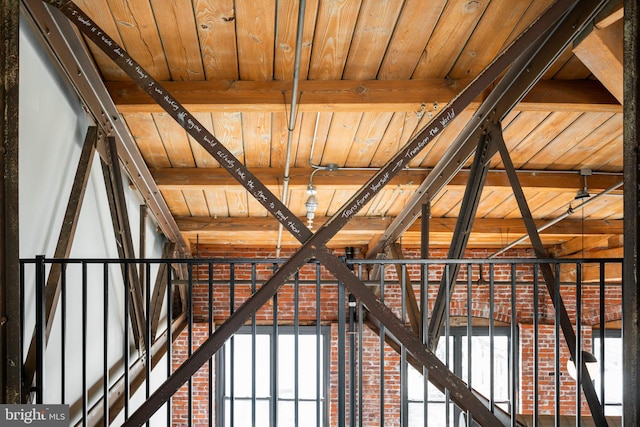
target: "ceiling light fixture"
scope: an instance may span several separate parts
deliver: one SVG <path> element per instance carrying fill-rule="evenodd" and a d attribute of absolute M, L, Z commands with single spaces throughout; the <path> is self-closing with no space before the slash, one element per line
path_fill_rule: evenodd
<path fill-rule="evenodd" d="M 306 191 L 308 197 L 305 203 L 305 206 L 307 210 L 306 216 L 307 218 L 307 225 L 309 229 L 312 229 L 314 217 L 315 217 L 315 212 L 318 207 L 318 202 L 316 197 L 317 191 L 310 179 L 310 181 Z"/>
<path fill-rule="evenodd" d="M 575 195 L 575 200 L 581 200 L 579 199 L 589 198 L 590 196 L 589 191 L 588 193 L 587 176 L 592 176 L 592 171 L 591 169 L 583 168 L 584 169 L 580 169 L 580 175 L 583 176 L 584 183 L 582 189 L 578 190 L 576 196 Z"/>

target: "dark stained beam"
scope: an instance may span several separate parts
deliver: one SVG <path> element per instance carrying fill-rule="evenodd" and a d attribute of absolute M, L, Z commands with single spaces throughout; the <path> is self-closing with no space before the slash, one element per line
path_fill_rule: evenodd
<path fill-rule="evenodd" d="M 2 350 L 2 359 L 0 367 L 0 402 L 16 404 L 21 403 L 22 351 L 20 312 L 19 259 L 18 164 L 19 62 L 19 13 L 18 0 L 1 0 L 0 5 L 0 73 L 2 80 L 0 87 L 0 140 L 0 171 L 3 177 L 0 187 L 0 201 L 2 208 L 0 224 L 0 346 Z"/>
<path fill-rule="evenodd" d="M 241 185 L 223 168 L 162 168 L 150 170 L 158 187 L 163 190 L 202 189 L 202 187 L 231 186 Z M 583 178 L 578 171 L 533 171 L 519 170 L 518 175 L 524 188 L 544 188 L 550 190 L 566 190 L 575 191 L 583 187 Z M 370 180 L 376 170 L 338 170 L 336 172 L 320 171 L 314 174 L 314 185 L 318 187 L 338 187 L 343 190 L 351 188 L 355 191 Z M 402 185 L 414 190 L 431 172 L 423 169 L 405 169 L 390 181 L 390 185 Z M 599 192 L 621 181 L 621 175 L 614 173 L 596 173 L 589 177 L 589 191 Z M 278 168 L 252 168 L 252 173 L 267 186 L 280 186 L 284 171 Z M 297 187 L 306 188 L 309 182 L 310 168 L 291 168 L 289 188 Z M 487 176 L 486 187 L 510 187 L 505 171 L 491 170 Z M 462 169 L 452 178 L 449 184 L 465 186 L 469 177 L 469 169 Z"/>
<path fill-rule="evenodd" d="M 448 259 L 461 259 L 464 255 L 469 240 L 477 210 L 485 184 L 490 160 L 496 151 L 496 147 L 492 140 L 490 134 L 483 134 L 479 139 L 474 158 L 470 177 L 466 187 L 459 214 L 452 237 L 447 256 Z M 449 307 L 448 295 L 452 294 L 461 264 L 454 264 L 441 279 L 436 298 L 432 309 L 428 335 L 428 344 L 433 352 L 437 348 L 444 324 L 445 317 Z"/>
<path fill-rule="evenodd" d="M 152 342 L 155 342 L 156 333 L 158 329 L 162 308 L 166 295 L 168 280 L 172 272 L 171 265 L 166 263 L 160 263 L 158 269 L 156 278 L 151 297 L 151 309 L 148 315 L 151 323 L 151 338 Z M 169 241 L 164 244 L 162 255 L 162 259 L 168 259 L 173 258 L 175 247 L 175 243 Z M 172 301 L 167 301 L 167 304 L 172 304 Z"/>
<path fill-rule="evenodd" d="M 406 271 L 401 264 L 394 264 L 397 277 L 405 287 L 405 301 L 407 313 L 406 313 L 413 331 L 416 336 L 420 337 L 422 332 L 422 318 L 419 306 L 418 305 L 412 282 Z M 389 254 L 391 259 L 396 259 L 400 260 L 404 258 L 402 254 L 402 250 L 400 244 L 396 242 L 389 247 Z"/>
<path fill-rule="evenodd" d="M 109 136 L 106 140 L 104 146 L 108 161 L 101 160 L 106 190 L 109 203 L 117 249 L 120 259 L 136 259 L 132 237 L 123 184 L 119 158 L 114 137 Z M 129 312 L 136 348 L 144 348 L 145 315 L 143 291 L 135 264 L 125 263 L 121 265 L 124 283 L 128 286 L 127 293 L 130 308 Z"/>
<path fill-rule="evenodd" d="M 640 294 L 639 283 L 640 261 L 640 179 L 639 175 L 640 169 L 640 127 L 639 123 L 640 111 L 640 86 L 639 82 L 640 66 L 640 6 L 636 0 L 624 0 L 624 103 L 625 107 L 624 120 L 624 178 L 625 182 L 624 209 L 625 226 L 623 288 L 623 370 L 624 374 L 623 389 L 624 402 L 623 409 L 623 417 L 625 424 L 631 426 L 640 425 Z"/>
<path fill-rule="evenodd" d="M 176 217 L 176 221 L 182 232 L 216 233 L 233 232 L 249 232 L 253 233 L 277 231 L 279 225 L 267 217 L 226 218 L 198 217 Z M 582 234 L 584 223 L 584 235 L 614 235 L 623 233 L 623 220 L 603 220 L 587 219 L 583 222 L 579 219 L 566 219 L 541 231 L 541 234 L 548 234 L 574 236 Z M 519 218 L 498 219 L 476 218 L 472 228 L 472 233 L 482 233 L 519 235 L 526 233 L 526 228 Z M 342 229 L 346 231 L 365 230 L 370 233 L 382 232 L 394 219 L 390 217 L 372 217 L 356 216 Z M 453 233 L 456 222 L 456 218 L 431 218 L 430 233 Z M 420 233 L 422 220 L 418 219 L 407 231 L 411 233 Z M 313 222 L 320 227 L 328 221 L 330 217 L 316 217 Z M 544 225 L 546 221 L 536 221 L 537 226 Z"/>
<path fill-rule="evenodd" d="M 507 148 L 502 136 L 501 124 L 492 125 L 491 132 L 510 180 L 522 217 L 527 229 L 537 259 L 549 259 L 548 253 L 544 248 L 538 232 L 533 221 L 526 197 L 520 184 Z M 541 263 L 540 268 L 547 290 L 556 311 L 557 318 L 570 354 L 573 359 L 578 361 L 582 359 L 577 353 L 577 337 L 556 283 L 556 279 L 550 265 L 546 263 Z M 582 361 L 578 376 L 593 419 L 597 427 L 604 427 L 608 425 L 604 413 L 604 405 L 601 405 L 585 363 Z"/>
<path fill-rule="evenodd" d="M 389 112 L 419 112 L 423 104 L 432 104 L 446 105 L 468 84 L 468 80 L 427 79 L 423 80 L 376 80 L 300 81 L 299 88 L 302 93 L 298 103 L 300 112 Z M 196 82 L 173 81 L 162 84 L 183 105 L 192 112 L 285 112 L 283 93 L 290 97 L 291 82 L 283 81 L 254 82 L 250 81 L 200 81 Z M 621 106 L 599 82 L 587 80 L 575 81 L 550 80 L 539 83 L 515 109 L 522 111 L 622 112 Z M 107 88 L 121 113 L 162 112 L 162 108 L 132 82 L 106 82 Z M 477 108 L 486 97 L 486 92 L 470 104 L 470 108 Z"/>

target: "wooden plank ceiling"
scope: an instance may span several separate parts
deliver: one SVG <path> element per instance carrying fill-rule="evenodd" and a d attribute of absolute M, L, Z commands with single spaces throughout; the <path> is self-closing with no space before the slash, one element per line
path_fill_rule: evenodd
<path fill-rule="evenodd" d="M 291 168 L 288 203 L 292 211 L 303 219 L 310 175 L 318 167 L 313 179 L 319 205 L 313 227 L 323 223 L 382 165 L 522 31 L 551 4 L 553 0 L 307 0 L 300 68 L 300 96 L 295 123 L 288 123 L 295 58 L 298 0 L 79 0 L 75 2 L 188 107 L 205 126 L 278 195 L 282 193 L 289 127 L 292 133 Z M 597 22 L 597 39 L 593 33 L 565 51 L 545 74 L 544 78 L 503 122 L 505 141 L 520 172 L 533 215 L 541 225 L 575 208 L 575 213 L 543 233 L 543 241 L 558 257 L 582 250 L 582 243 L 591 250 L 621 247 L 623 206 L 620 188 L 580 210 L 574 197 L 584 184 L 578 170 L 588 167 L 594 174 L 586 179 L 591 197 L 622 180 L 622 154 L 621 59 L 621 7 L 617 7 Z M 123 72 L 89 43 L 100 71 L 184 235 L 191 244 L 277 247 L 278 225 L 185 131 L 133 86 Z M 333 247 L 355 246 L 365 250 L 399 212 L 476 108 L 478 103 L 457 118 L 420 156 L 329 243 Z M 520 214 L 500 162 L 496 157 L 481 201 L 469 246 L 497 249 L 525 233 Z M 465 170 L 432 200 L 432 246 L 448 247 L 468 175 Z M 415 225 L 401 238 L 404 246 L 419 246 L 419 225 Z M 285 231 L 281 246 L 299 246 Z M 327 165 L 337 165 L 336 171 L 327 171 Z"/>

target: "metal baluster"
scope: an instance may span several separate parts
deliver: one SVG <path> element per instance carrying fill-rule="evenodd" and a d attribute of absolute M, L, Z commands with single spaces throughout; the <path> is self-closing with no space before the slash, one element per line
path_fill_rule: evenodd
<path fill-rule="evenodd" d="M 82 290 L 81 288 L 82 295 L 82 338 L 81 342 L 82 350 L 82 413 L 83 425 L 87 426 L 88 406 L 88 389 L 87 366 L 87 322 L 88 318 L 87 313 L 87 266 L 86 262 L 82 262 Z"/>
<path fill-rule="evenodd" d="M 539 266 L 536 262 L 533 266 L 534 269 L 533 274 L 533 297 L 534 299 L 533 304 L 534 308 L 533 311 L 534 347 L 533 362 L 534 388 L 533 395 L 534 399 L 533 418 L 533 425 L 538 427 L 539 419 L 539 339 Z"/>
<path fill-rule="evenodd" d="M 103 265 L 103 394 L 102 398 L 103 404 L 103 426 L 107 427 L 109 423 L 109 374 L 108 351 L 108 332 L 109 318 L 108 314 L 109 308 L 109 294 L 108 290 L 109 278 L 109 265 L 106 261 Z M 65 279 L 65 275 L 66 265 L 62 264 L 61 275 L 62 283 Z M 64 302 L 64 297 L 62 301 Z"/>

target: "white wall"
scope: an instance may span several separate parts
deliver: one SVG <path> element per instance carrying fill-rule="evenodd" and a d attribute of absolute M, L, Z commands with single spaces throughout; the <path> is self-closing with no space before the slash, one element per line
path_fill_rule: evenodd
<path fill-rule="evenodd" d="M 22 18 L 20 29 L 20 109 L 19 114 L 20 258 L 32 258 L 38 255 L 53 256 L 86 132 L 91 120 L 84 111 L 77 96 L 59 75 L 27 22 Z M 96 152 L 71 252 L 71 258 L 114 258 L 118 257 L 99 158 Z M 81 397 L 82 335 L 81 299 L 82 289 L 80 280 L 82 269 L 79 264 L 68 267 L 67 363 L 67 381 L 65 403 L 74 403 Z M 87 370 L 89 387 L 100 382 L 102 377 L 103 328 L 101 323 L 103 315 L 103 275 L 101 266 L 88 266 L 87 294 L 89 319 L 86 347 L 92 355 L 88 358 Z M 110 368 L 117 367 L 123 356 L 124 306 L 124 291 L 120 268 L 113 265 L 109 271 L 109 320 L 107 348 Z M 61 360 L 59 306 L 56 321 L 47 350 L 46 377 L 46 402 L 60 403 Z M 125 178 L 125 189 L 132 234 L 136 251 L 139 246 L 139 207 L 142 201 L 138 194 L 129 187 Z M 153 221 L 148 218 L 146 226 L 146 257 L 160 258 L 165 238 L 158 233 Z M 33 315 L 35 296 L 32 284 L 34 276 L 31 268 L 27 267 L 25 278 L 26 321 L 25 331 L 30 331 L 34 324 Z M 25 339 L 25 353 L 30 339 Z M 156 269 L 152 268 L 152 285 Z"/>

